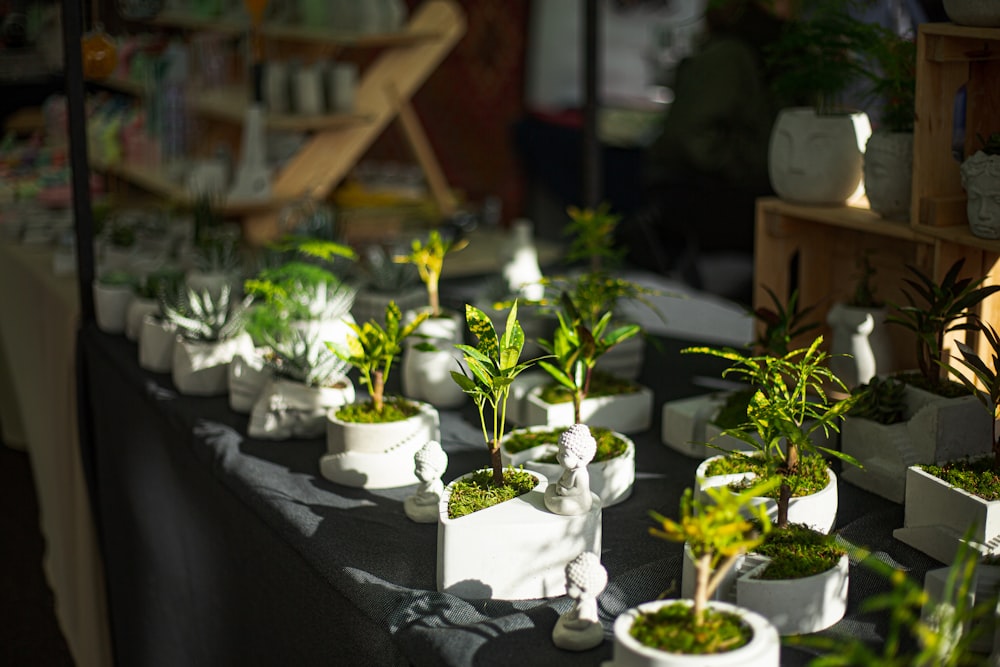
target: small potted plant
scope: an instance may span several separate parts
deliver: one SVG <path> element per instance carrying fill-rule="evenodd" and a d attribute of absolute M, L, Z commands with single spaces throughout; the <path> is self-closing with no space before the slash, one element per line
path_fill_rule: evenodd
<path fill-rule="evenodd" d="M 977 135 L 982 147 L 963 161 L 960 169 L 962 184 L 967 194 L 967 215 L 970 229 L 973 235 L 981 238 L 992 239 L 1000 239 L 1000 206 L 997 202 L 997 196 L 1000 192 L 1000 188 L 997 184 L 1000 177 L 1000 132 L 994 132 L 986 138 Z"/>
<path fill-rule="evenodd" d="M 226 394 L 228 386 L 228 366 L 235 354 L 249 354 L 253 348 L 253 342 L 245 330 L 246 313 L 252 299 L 249 295 L 237 303 L 232 303 L 229 284 L 223 284 L 217 297 L 207 290 L 200 292 L 189 287 L 185 288 L 177 302 L 164 302 L 163 315 L 175 328 L 178 335 L 174 346 L 171 368 L 173 382 L 179 392 L 186 395 L 209 396 Z"/>
<path fill-rule="evenodd" d="M 437 568 L 437 590 L 466 598 L 531 599 L 557 596 L 566 593 L 565 564 L 584 550 L 600 554 L 601 506 L 599 501 L 583 514 L 567 516 L 547 511 L 544 498 L 548 480 L 543 476 L 512 468 L 504 468 L 500 447 L 505 427 L 508 398 L 512 381 L 531 366 L 533 361 L 520 361 L 525 336 L 518 322 L 516 301 L 509 311 L 503 333 L 499 336 L 490 318 L 478 308 L 466 304 L 466 319 L 470 333 L 476 338 L 476 345 L 460 345 L 468 371 L 453 371 L 454 382 L 475 402 L 489 456 L 490 466 L 462 476 L 446 486 L 439 505 Z"/>
<path fill-rule="evenodd" d="M 291 329 L 285 333 L 269 339 L 263 358 L 270 377 L 252 407 L 248 424 L 248 434 L 252 437 L 276 440 L 292 438 L 314 438 L 325 434 L 328 410 L 355 401 L 354 387 L 347 375 L 348 363 L 331 352 L 324 342 L 302 329 Z"/>
<path fill-rule="evenodd" d="M 404 341 L 413 334 L 429 313 L 420 313 L 407 323 L 403 323 L 401 311 L 393 301 L 386 308 L 383 324 L 372 319 L 362 324 L 350 323 L 353 335 L 349 336 L 346 346 L 328 343 L 329 350 L 359 371 L 359 380 L 368 392 L 368 397 L 329 411 L 326 436 L 327 452 L 320 460 L 320 470 L 324 477 L 337 483 L 359 488 L 388 488 L 415 484 L 419 481 L 414 474 L 413 455 L 430 440 L 440 441 L 439 416 L 436 409 L 429 404 L 385 394 L 393 365 L 402 352 Z"/>
<path fill-rule="evenodd" d="M 415 266 L 427 292 L 427 315 L 413 340 L 422 339 L 431 343 L 431 347 L 418 349 L 412 343 L 405 348 L 402 361 L 401 378 L 404 395 L 420 400 L 424 400 L 440 408 L 457 408 L 465 399 L 465 395 L 452 379 L 450 372 L 458 368 L 461 357 L 454 346 L 463 340 L 462 318 L 460 314 L 443 309 L 440 303 L 439 284 L 446 255 L 465 247 L 465 243 L 445 239 L 438 230 L 432 230 L 425 243 L 422 239 L 413 239 L 409 254 L 396 256 L 394 261 Z M 415 310 L 405 313 L 407 320 L 412 319 L 419 311 Z"/>
<path fill-rule="evenodd" d="M 934 426 L 924 420 L 907 420 L 906 384 L 891 376 L 876 376 L 851 390 L 857 399 L 841 429 L 841 450 L 859 460 L 860 467 L 845 467 L 841 472 L 841 478 L 859 487 L 895 502 L 902 503 L 904 498 L 905 475 L 901 474 L 919 455 L 920 433 L 925 433 Z"/>
<path fill-rule="evenodd" d="M 747 552 L 760 544 L 771 525 L 762 507 L 751 502 L 756 491 L 729 493 L 720 489 L 709 489 L 707 499 L 701 499 L 689 488 L 681 498 L 679 519 L 674 520 L 653 512 L 658 527 L 649 529 L 652 535 L 674 542 L 682 543 L 695 564 L 691 599 L 668 599 L 644 603 L 618 616 L 613 626 L 614 640 L 613 657 L 607 667 L 672 667 L 706 665 L 717 667 L 776 667 L 780 662 L 780 644 L 778 632 L 767 619 L 756 613 L 729 603 L 713 600 L 714 594 Z"/>
<path fill-rule="evenodd" d="M 137 289 L 138 280 L 136 276 L 129 272 L 121 270 L 111 270 L 103 273 L 94 280 L 92 289 L 94 297 L 95 320 L 101 331 L 111 334 L 121 334 L 125 331 L 128 308 L 135 296 Z"/>
<path fill-rule="evenodd" d="M 183 281 L 183 273 L 179 270 L 165 268 L 150 273 L 139 282 L 135 295 L 127 308 L 125 332 L 127 339 L 138 342 L 143 320 L 147 315 L 157 315 L 160 311 L 160 301 L 163 296 L 176 293 Z"/>

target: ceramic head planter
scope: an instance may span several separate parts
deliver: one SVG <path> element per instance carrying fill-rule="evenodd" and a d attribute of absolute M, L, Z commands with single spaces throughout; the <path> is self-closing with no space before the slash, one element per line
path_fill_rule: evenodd
<path fill-rule="evenodd" d="M 597 444 L 588 426 L 581 424 L 574 424 L 559 436 L 557 459 L 564 471 L 557 482 L 547 487 L 545 493 L 545 505 L 552 513 L 563 515 L 573 515 L 586 514 L 590 510 L 593 500 L 590 488 L 587 466 L 596 453 Z"/>
<path fill-rule="evenodd" d="M 603 628 L 598 615 L 597 598 L 607 585 L 608 575 L 598 556 L 591 552 L 583 552 L 566 565 L 566 586 L 568 596 L 574 600 L 573 607 L 558 619 L 552 634 L 553 643 L 560 648 L 579 651 L 595 647 L 603 641 Z"/>
<path fill-rule="evenodd" d="M 872 134 L 866 145 L 864 156 L 864 185 L 871 209 L 886 219 L 905 220 L 909 215 L 912 186 L 913 133 L 889 132 L 877 132 Z"/>
<path fill-rule="evenodd" d="M 448 462 L 448 457 L 438 441 L 428 441 L 414 456 L 415 473 L 420 482 L 415 493 L 404 500 L 404 510 L 408 518 L 419 523 L 436 523 L 438 519 L 438 506 L 444 487 L 441 479 L 447 468 Z"/>
<path fill-rule="evenodd" d="M 980 150 L 963 162 L 960 168 L 963 188 L 967 191 L 967 213 L 971 232 L 977 237 L 991 239 L 1000 238 L 1000 156 Z"/>

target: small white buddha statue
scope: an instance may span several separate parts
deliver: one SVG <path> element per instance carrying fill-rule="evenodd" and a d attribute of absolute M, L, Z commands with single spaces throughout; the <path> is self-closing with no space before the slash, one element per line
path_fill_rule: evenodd
<path fill-rule="evenodd" d="M 448 457 L 438 441 L 429 441 L 414 455 L 415 473 L 420 482 L 415 493 L 404 500 L 404 510 L 409 519 L 419 523 L 433 523 L 438 521 L 438 506 L 444 487 L 441 477 L 447 469 Z"/>
<path fill-rule="evenodd" d="M 608 576 L 597 555 L 591 552 L 583 552 L 567 564 L 565 568 L 567 595 L 574 600 L 573 608 L 561 615 L 554 627 L 552 635 L 553 642 L 557 647 L 569 650 L 581 651 L 595 647 L 603 641 L 603 628 L 598 616 L 597 598 L 607 585 Z"/>
<path fill-rule="evenodd" d="M 545 489 L 544 501 L 547 508 L 553 513 L 567 516 L 585 514 L 590 510 L 593 502 L 589 481 L 589 473 L 587 467 L 596 454 L 597 444 L 588 427 L 583 424 L 575 424 L 562 433 L 558 442 L 557 460 L 563 467 L 563 473 L 555 484 L 551 484 Z"/>

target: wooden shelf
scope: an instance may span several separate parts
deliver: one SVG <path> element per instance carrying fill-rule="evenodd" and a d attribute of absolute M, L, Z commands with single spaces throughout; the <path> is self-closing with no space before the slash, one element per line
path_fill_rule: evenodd
<path fill-rule="evenodd" d="M 189 105 L 198 115 L 239 124 L 243 123 L 250 94 L 245 87 L 237 86 L 195 93 L 189 96 Z M 316 115 L 268 114 L 265 122 L 269 129 L 301 132 L 331 130 L 356 125 L 363 125 L 370 121 L 370 117 L 360 114 L 326 114 Z"/>
<path fill-rule="evenodd" d="M 792 218 L 805 219 L 829 226 L 914 242 L 929 242 L 927 236 L 906 221 L 887 220 L 865 207 L 850 206 L 836 207 L 811 206 L 791 203 L 775 198 L 765 198 L 758 201 L 758 217 L 765 214 L 775 214 Z"/>
<path fill-rule="evenodd" d="M 963 225 L 943 226 L 914 225 L 914 229 L 923 235 L 965 247 L 977 249 L 992 253 L 1000 254 L 1000 240 L 990 240 L 973 235 L 967 224 Z"/>

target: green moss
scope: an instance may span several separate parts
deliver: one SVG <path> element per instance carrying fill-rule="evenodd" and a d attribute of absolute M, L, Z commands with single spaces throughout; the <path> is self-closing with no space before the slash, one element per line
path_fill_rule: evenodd
<path fill-rule="evenodd" d="M 764 541 L 755 551 L 772 559 L 768 566 L 757 577 L 761 579 L 770 580 L 798 579 L 822 573 L 834 567 L 846 552 L 836 542 L 833 536 L 820 533 L 802 524 L 790 524 L 783 528 L 773 528 Z"/>
<path fill-rule="evenodd" d="M 723 653 L 737 649 L 747 644 L 752 637 L 752 630 L 736 614 L 706 609 L 700 625 L 695 625 L 691 606 L 678 603 L 665 605 L 653 612 L 639 614 L 633 622 L 630 633 L 635 639 L 646 646 L 670 653 L 699 655 Z"/>
<path fill-rule="evenodd" d="M 516 453 L 544 444 L 557 444 L 560 436 L 568 427 L 518 432 L 508 436 L 503 443 L 509 453 Z M 614 458 L 623 454 L 626 450 L 626 442 L 618 437 L 609 429 L 601 427 L 590 427 L 591 433 L 597 442 L 597 451 L 592 462 L 599 462 Z M 537 459 L 539 463 L 557 463 L 555 454 Z"/>
<path fill-rule="evenodd" d="M 791 490 L 791 497 L 799 497 L 814 494 L 826 487 L 829 482 L 826 460 L 819 456 L 801 456 L 796 474 L 784 476 Z M 768 469 L 766 460 L 753 454 L 734 453 L 713 460 L 706 468 L 706 475 L 710 476 L 754 472 L 758 478 L 765 478 L 773 472 Z M 740 489 L 754 484 L 750 482 L 749 484 L 736 484 L 733 488 Z M 779 493 L 777 489 L 767 495 L 776 499 Z"/>
<path fill-rule="evenodd" d="M 521 469 L 506 468 L 503 472 L 505 484 L 502 488 L 495 486 L 492 479 L 493 469 L 478 470 L 470 476 L 456 481 L 452 484 L 449 498 L 448 511 L 449 518 L 456 519 L 472 513 L 510 500 L 531 491 L 538 483 L 538 479 L 532 474 Z"/>
<path fill-rule="evenodd" d="M 385 400 L 381 414 L 376 412 L 372 401 L 358 402 L 341 406 L 335 414 L 338 419 L 348 422 L 361 423 L 382 423 L 400 421 L 410 418 L 419 412 L 418 406 L 402 398 L 394 398 Z"/>
<path fill-rule="evenodd" d="M 924 465 L 918 466 L 928 473 L 952 485 L 988 501 L 1000 500 L 1000 473 L 994 468 L 992 456 L 973 459 L 965 459 L 949 462 L 942 466 L 930 465 Z"/>
<path fill-rule="evenodd" d="M 722 429 L 735 429 L 744 426 L 747 422 L 747 411 L 751 400 L 755 393 L 754 388 L 730 392 L 726 395 L 726 399 L 714 419 L 714 423 Z"/>
<path fill-rule="evenodd" d="M 632 393 L 638 391 L 638 385 L 630 381 L 597 371 L 595 371 L 592 376 L 587 398 L 591 398 Z M 562 385 L 553 382 L 543 387 L 540 397 L 543 401 L 550 404 L 566 403 L 573 401 L 572 392 Z"/>

